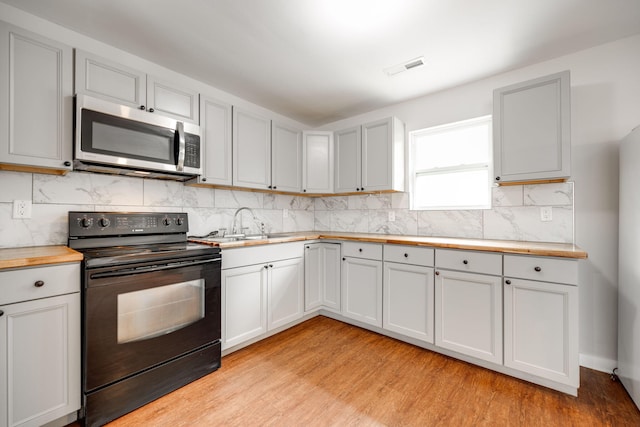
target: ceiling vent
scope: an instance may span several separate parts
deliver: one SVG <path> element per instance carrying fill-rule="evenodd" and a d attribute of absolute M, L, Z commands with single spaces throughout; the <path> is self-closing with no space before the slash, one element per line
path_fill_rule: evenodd
<path fill-rule="evenodd" d="M 392 76 L 408 70 L 420 67 L 424 65 L 424 57 L 418 57 L 397 65 L 384 69 L 384 71 L 388 76 Z"/>

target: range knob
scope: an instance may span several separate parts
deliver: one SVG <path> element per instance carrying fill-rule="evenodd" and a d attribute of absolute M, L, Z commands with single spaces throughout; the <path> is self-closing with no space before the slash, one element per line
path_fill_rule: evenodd
<path fill-rule="evenodd" d="M 84 217 L 80 222 L 81 227 L 86 228 L 90 228 L 93 224 L 93 219 L 91 218 Z"/>
<path fill-rule="evenodd" d="M 181 226 L 183 225 L 184 221 L 182 217 L 179 217 L 175 219 L 175 221 L 176 225 Z"/>
<path fill-rule="evenodd" d="M 109 227 L 110 225 L 110 220 L 107 218 L 101 218 L 99 221 L 99 225 L 103 228 Z"/>
<path fill-rule="evenodd" d="M 168 218 L 164 218 L 162 222 L 165 226 L 170 226 L 171 224 L 171 220 Z"/>

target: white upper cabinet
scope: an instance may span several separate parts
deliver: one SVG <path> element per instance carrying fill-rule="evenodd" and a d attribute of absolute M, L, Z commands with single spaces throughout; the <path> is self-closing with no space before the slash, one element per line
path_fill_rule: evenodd
<path fill-rule="evenodd" d="M 233 186 L 261 189 L 269 189 L 271 185 L 271 120 L 249 111 L 234 106 L 233 111 Z"/>
<path fill-rule="evenodd" d="M 335 193 L 360 191 L 361 183 L 361 127 L 355 127 L 335 132 Z"/>
<path fill-rule="evenodd" d="M 0 164 L 2 169 L 48 173 L 64 173 L 72 168 L 72 109 L 73 105 L 72 78 L 72 48 L 30 32 L 0 21 L 0 130 Z"/>
<path fill-rule="evenodd" d="M 333 193 L 334 166 L 333 159 L 333 133 L 325 131 L 304 131 L 303 133 L 302 192 L 311 194 L 316 193 Z"/>
<path fill-rule="evenodd" d="M 271 156 L 272 163 L 271 168 L 272 172 L 271 187 L 274 190 L 290 192 L 300 192 L 302 185 L 302 131 L 272 121 Z"/>
<path fill-rule="evenodd" d="M 403 191 L 405 178 L 404 167 L 404 124 L 395 117 L 388 118 L 336 132 L 335 137 L 335 192 Z"/>
<path fill-rule="evenodd" d="M 495 182 L 499 183 L 537 180 L 544 181 L 565 179 L 570 176 L 571 151 L 570 128 L 570 71 L 563 72 L 494 90 L 493 110 L 494 166 Z"/>
<path fill-rule="evenodd" d="M 203 151 L 204 167 L 204 174 L 198 177 L 198 183 L 228 186 L 232 186 L 232 105 L 203 95 L 200 100 L 200 112 L 201 146 Z"/>
<path fill-rule="evenodd" d="M 162 114 L 184 122 L 199 124 L 199 98 L 197 92 L 189 89 L 182 88 L 116 62 L 76 49 L 76 55 L 75 66 L 76 70 L 75 85 L 76 93 L 82 93 L 120 104 Z"/>

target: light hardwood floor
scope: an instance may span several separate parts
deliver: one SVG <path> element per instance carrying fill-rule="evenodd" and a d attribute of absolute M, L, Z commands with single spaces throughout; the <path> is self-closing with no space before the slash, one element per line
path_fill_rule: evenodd
<path fill-rule="evenodd" d="M 577 398 L 484 369 L 324 317 L 316 317 L 288 330 L 223 358 L 221 369 L 112 422 L 109 427 L 134 426 L 418 426 L 640 426 L 640 413 L 620 383 L 611 381 L 608 374 L 581 368 L 581 387 Z"/>

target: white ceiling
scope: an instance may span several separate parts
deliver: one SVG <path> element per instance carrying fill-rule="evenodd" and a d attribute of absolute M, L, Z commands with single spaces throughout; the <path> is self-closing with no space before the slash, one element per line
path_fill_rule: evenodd
<path fill-rule="evenodd" d="M 6 3 L 189 76 L 308 125 L 318 126 L 437 91 L 631 35 L 640 33 L 640 0 L 220 0 L 0 0 Z M 420 56 L 425 56 L 426 66 L 390 77 L 382 70 Z"/>

